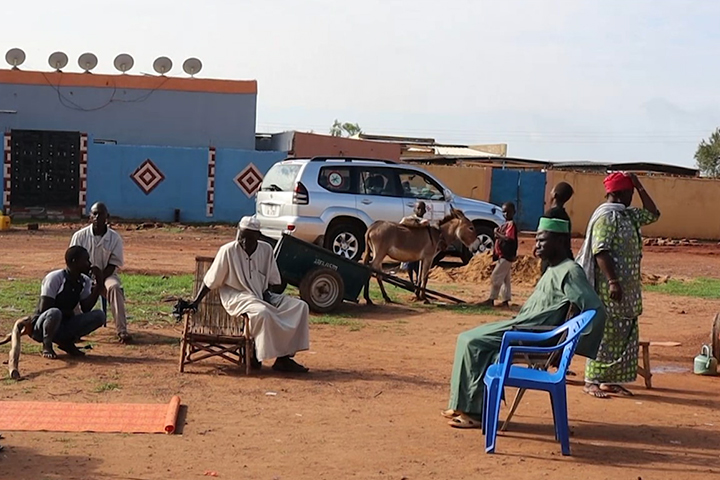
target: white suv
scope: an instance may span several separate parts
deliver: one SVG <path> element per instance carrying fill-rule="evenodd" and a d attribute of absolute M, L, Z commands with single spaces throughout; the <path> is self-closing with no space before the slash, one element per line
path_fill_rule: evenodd
<path fill-rule="evenodd" d="M 350 259 L 359 260 L 364 250 L 364 235 L 369 225 L 378 220 L 399 221 L 405 216 L 412 214 L 415 202 L 422 199 L 427 207 L 426 219 L 439 220 L 449 213 L 451 206 L 462 210 L 473 223 L 478 234 L 480 251 L 492 248 L 494 229 L 504 222 L 500 207 L 481 201 L 456 196 L 438 180 L 416 166 L 388 161 L 357 158 L 314 157 L 310 159 L 291 158 L 277 163 L 266 174 L 256 200 L 256 215 L 261 225 L 262 235 L 278 240 L 285 232 L 298 238 L 322 246 Z M 463 245 L 455 245 L 450 249 L 459 252 L 464 263 L 473 255 Z"/>

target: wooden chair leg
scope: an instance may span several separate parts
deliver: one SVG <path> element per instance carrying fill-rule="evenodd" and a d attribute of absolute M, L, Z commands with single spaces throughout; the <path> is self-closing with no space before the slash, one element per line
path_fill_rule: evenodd
<path fill-rule="evenodd" d="M 180 373 L 184 373 L 184 368 L 187 352 L 187 348 L 188 344 L 187 339 L 188 319 L 186 314 L 184 322 L 184 326 L 180 346 L 180 354 L 179 369 Z"/>
<path fill-rule="evenodd" d="M 500 429 L 500 431 L 506 431 L 514 414 L 518 407 L 526 391 L 523 387 L 517 390 L 517 391 L 510 410 L 503 424 Z"/>
<path fill-rule="evenodd" d="M 254 357 L 253 347 L 249 329 L 249 320 L 246 315 L 244 318 L 244 324 L 243 331 L 245 338 L 245 357 L 246 371 L 246 375 L 250 375 L 251 371 L 252 361 Z"/>
<path fill-rule="evenodd" d="M 645 372 L 644 381 L 645 379 L 645 385 L 647 389 L 652 389 L 652 374 L 650 365 L 649 344 L 645 344 L 642 346 L 643 368 Z"/>

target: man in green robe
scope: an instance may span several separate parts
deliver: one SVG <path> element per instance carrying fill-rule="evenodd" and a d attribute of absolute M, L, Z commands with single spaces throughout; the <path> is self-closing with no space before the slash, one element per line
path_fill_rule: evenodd
<path fill-rule="evenodd" d="M 450 419 L 449 425 L 459 428 L 480 428 L 484 396 L 483 377 L 488 367 L 497 360 L 503 335 L 507 331 L 528 327 L 547 326 L 556 327 L 564 323 L 569 317 L 588 310 L 597 310 L 597 314 L 588 330 L 582 333 L 576 353 L 589 358 L 595 358 L 602 338 L 605 319 L 605 312 L 602 302 L 589 282 L 582 268 L 568 257 L 570 236 L 568 221 L 559 219 L 541 218 L 536 239 L 535 252 L 550 265 L 539 281 L 534 291 L 515 318 L 511 320 L 486 324 L 460 334 L 457 341 L 451 381 L 451 389 L 449 407 L 442 415 Z"/>

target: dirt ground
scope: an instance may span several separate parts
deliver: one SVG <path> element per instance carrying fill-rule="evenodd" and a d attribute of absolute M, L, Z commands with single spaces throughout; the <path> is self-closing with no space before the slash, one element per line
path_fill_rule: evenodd
<path fill-rule="evenodd" d="M 692 360 L 709 336 L 713 316 L 720 310 L 720 302 L 648 293 L 645 297 L 646 312 L 641 319 L 641 337 L 649 340 L 682 342 L 680 347 L 652 347 L 653 390 L 646 390 L 639 381 L 632 387 L 635 397 L 600 400 L 584 395 L 575 379 L 568 386 L 572 457 L 562 457 L 554 438 L 548 397 L 532 391 L 525 397 L 509 431 L 499 436 L 496 455 L 485 455 L 480 430 L 452 430 L 438 413 L 446 406 L 455 339 L 462 330 L 508 315 L 474 316 L 411 304 L 382 306 L 345 305 L 342 312 L 357 319 L 363 328 L 332 325 L 311 325 L 311 351 L 298 354 L 298 360 L 312 369 L 308 376 L 277 375 L 268 368 L 249 377 L 226 364 L 207 362 L 190 366 L 183 375 L 177 370 L 179 328 L 132 325 L 138 344 L 124 347 L 113 342 L 112 328 L 102 329 L 92 337 L 98 343 L 86 359 L 45 360 L 36 355 L 24 355 L 20 367 L 27 380 L 0 382 L 0 400 L 166 403 L 176 393 L 184 406 L 180 434 L 170 436 L 78 433 L 4 432 L 5 451 L 0 454 L 0 479 L 190 479 L 211 476 L 230 479 L 462 479 L 484 475 L 518 479 L 544 478 L 635 479 L 720 478 L 720 378 L 693 376 Z M 126 246 L 126 272 L 161 274 L 192 273 L 195 255 L 211 254 L 234 235 L 227 227 L 130 230 L 120 227 Z M 76 225 L 42 226 L 39 232 L 0 232 L 1 278 L 36 278 L 61 265 L 62 254 Z M 683 247 L 650 247 L 645 250 L 644 272 L 662 275 L 720 278 L 720 247 L 713 245 Z M 489 288 L 485 284 L 433 285 L 472 302 L 484 298 Z M 97 384 L 112 381 L 121 389 L 96 393 Z M 530 290 L 521 286 L 514 301 L 521 303 Z M 531 239 L 523 239 L 520 253 L 531 253 Z M 582 373 L 583 361 L 578 357 L 571 368 Z"/>

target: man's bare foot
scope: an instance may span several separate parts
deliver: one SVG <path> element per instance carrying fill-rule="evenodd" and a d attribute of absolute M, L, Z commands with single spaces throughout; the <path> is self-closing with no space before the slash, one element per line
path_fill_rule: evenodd
<path fill-rule="evenodd" d="M 76 357 L 81 357 L 85 356 L 85 353 L 78 348 L 75 344 L 58 344 L 58 348 L 67 353 L 68 355 Z"/>
<path fill-rule="evenodd" d="M 599 385 L 595 384 L 586 384 L 584 388 L 583 387 L 583 392 L 596 398 L 609 398 L 608 394 L 600 389 Z"/>
<path fill-rule="evenodd" d="M 57 359 L 57 355 L 55 351 L 51 348 L 44 347 L 41 354 L 43 358 L 50 359 Z"/>
<path fill-rule="evenodd" d="M 441 412 L 441 415 L 446 418 L 451 419 L 461 415 L 463 413 L 457 410 L 449 409 Z"/>

